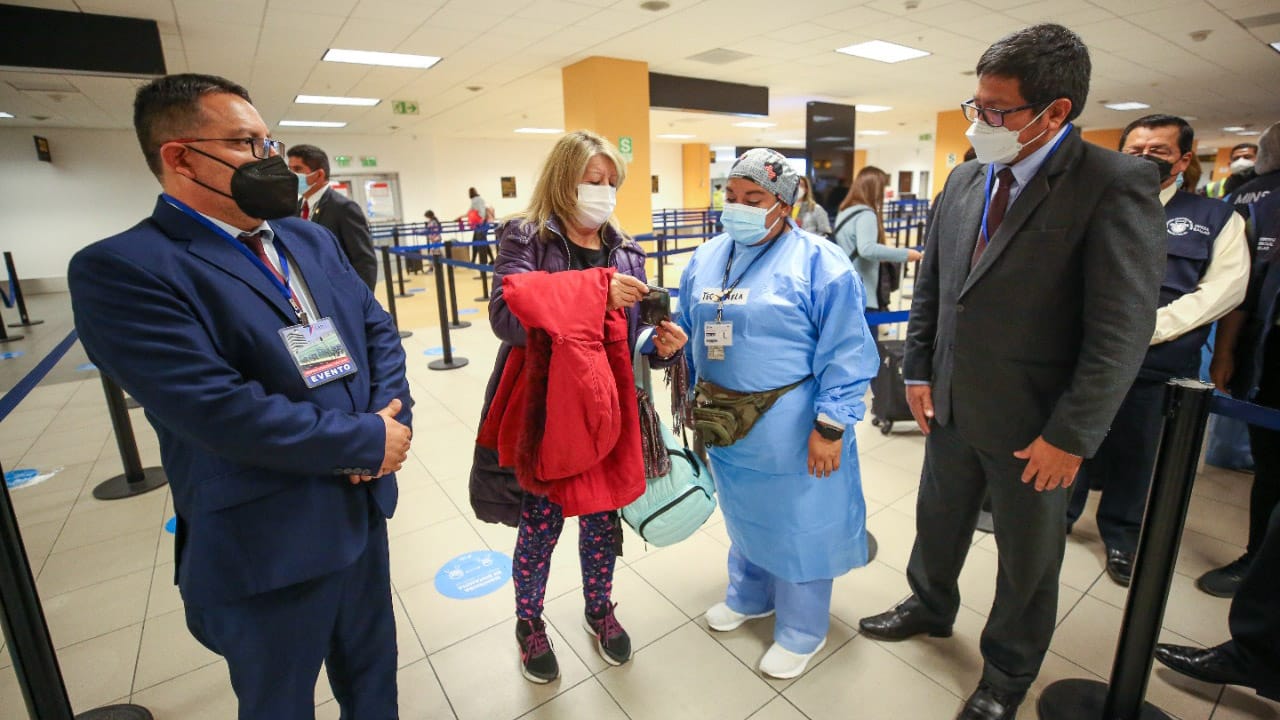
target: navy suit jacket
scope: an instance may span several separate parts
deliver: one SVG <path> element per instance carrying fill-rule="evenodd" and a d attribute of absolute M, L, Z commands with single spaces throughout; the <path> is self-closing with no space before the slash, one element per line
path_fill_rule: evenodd
<path fill-rule="evenodd" d="M 359 370 L 355 374 L 308 390 L 277 331 L 297 323 L 291 307 L 258 267 L 221 236 L 160 198 L 151 217 L 128 230 L 83 249 L 71 260 L 68 276 L 77 331 L 92 362 L 140 402 L 157 433 L 178 519 L 176 543 L 177 579 L 185 603 L 200 606 L 226 602 L 315 578 L 349 565 L 364 552 L 372 511 L 391 517 L 398 493 L 394 475 L 353 486 L 345 475 L 358 470 L 377 472 L 385 452 L 385 426 L 374 413 L 396 397 L 404 403 L 399 421 L 410 423 L 412 402 L 405 374 L 405 355 L 393 323 L 352 268 L 330 233 L 296 217 L 269 222 L 295 270 L 303 276 L 321 317 L 331 317 Z"/>

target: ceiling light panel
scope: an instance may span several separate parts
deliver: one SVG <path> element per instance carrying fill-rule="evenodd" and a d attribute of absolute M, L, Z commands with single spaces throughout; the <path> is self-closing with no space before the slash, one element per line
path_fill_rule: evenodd
<path fill-rule="evenodd" d="M 326 61 L 381 66 L 420 69 L 427 69 L 439 62 L 442 58 L 434 56 L 384 52 L 366 51 L 334 48 L 327 51 L 322 59 Z"/>
<path fill-rule="evenodd" d="M 1108 103 L 1104 105 L 1106 108 L 1119 111 L 1126 111 L 1146 109 L 1151 107 L 1147 104 L 1135 101 L 1124 101 L 1126 102 Z"/>
<path fill-rule="evenodd" d="M 329 121 L 315 121 L 293 120 L 281 120 L 278 126 L 285 127 L 302 127 L 325 128 L 342 128 L 346 126 L 347 122 Z"/>
<path fill-rule="evenodd" d="M 873 40 L 836 49 L 836 52 L 866 59 L 887 63 L 895 63 L 927 56 L 931 54 L 930 52 L 893 43 L 879 40 Z"/>
<path fill-rule="evenodd" d="M 375 106 L 382 101 L 377 98 L 347 97 L 337 96 L 296 95 L 294 103 L 301 104 L 331 105 L 354 106 Z"/>

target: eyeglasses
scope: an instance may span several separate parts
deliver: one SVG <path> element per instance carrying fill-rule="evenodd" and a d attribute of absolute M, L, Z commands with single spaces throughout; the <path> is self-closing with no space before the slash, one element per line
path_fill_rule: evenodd
<path fill-rule="evenodd" d="M 975 122 L 980 118 L 986 124 L 993 127 L 1004 127 L 1006 115 L 1028 109 L 1035 108 L 1049 103 L 1030 103 L 1004 110 L 983 107 L 979 106 L 972 100 L 962 102 L 960 106 L 967 121 Z"/>
<path fill-rule="evenodd" d="M 220 142 L 240 143 L 247 144 L 250 148 L 254 157 L 258 159 L 266 159 L 275 155 L 284 155 L 286 147 L 282 141 L 266 138 L 260 138 L 246 137 L 244 138 L 181 138 L 168 141 L 180 143 L 209 142 L 215 141 Z"/>

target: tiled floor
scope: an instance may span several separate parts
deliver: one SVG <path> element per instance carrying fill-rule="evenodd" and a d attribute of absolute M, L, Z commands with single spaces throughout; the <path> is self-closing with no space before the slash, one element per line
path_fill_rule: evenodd
<path fill-rule="evenodd" d="M 694 538 L 672 548 L 648 548 L 631 534 L 618 569 L 615 599 L 637 649 L 633 662 L 614 669 L 600 660 L 580 626 L 581 600 L 574 552 L 556 553 L 545 612 L 562 666 L 562 679 L 546 687 L 529 684 L 518 674 L 509 588 L 469 602 L 449 599 L 436 592 L 431 579 L 448 558 L 484 548 L 510 553 L 514 531 L 476 521 L 469 511 L 466 482 L 481 396 L 497 345 L 480 314 L 472 328 L 453 332 L 456 353 L 471 360 L 460 370 L 433 373 L 425 366 L 440 337 L 425 322 L 435 302 L 428 291 L 405 301 L 422 320 L 406 343 L 417 408 L 413 456 L 401 475 L 401 506 L 390 527 L 399 640 L 401 717 L 500 720 L 511 718 L 790 720 L 802 718 L 950 719 L 981 672 L 977 638 L 992 599 L 997 562 L 993 538 L 978 535 L 962 579 L 963 606 L 953 639 L 879 643 L 857 635 L 858 618 L 887 608 L 908 594 L 903 572 L 914 533 L 914 499 L 924 440 L 906 427 L 886 438 L 864 421 L 857 429 L 871 528 L 881 544 L 877 560 L 835 581 L 830 641 L 805 676 L 790 682 L 766 680 L 755 669 L 772 633 L 767 619 L 726 634 L 708 632 L 700 613 L 723 595 L 727 538 L 718 514 Z M 235 705 L 223 663 L 188 636 L 172 576 L 172 538 L 161 527 L 172 512 L 165 489 L 123 502 L 96 502 L 90 493 L 96 484 L 121 471 L 97 375 L 74 370 L 84 357 L 78 350 L 0 426 L 0 461 L 6 467 L 62 468 L 51 480 L 12 492 L 71 698 L 78 711 L 118 700 L 144 704 L 161 720 L 232 719 Z M 1191 582 L 1199 572 L 1237 557 L 1243 544 L 1249 476 L 1208 469 L 1199 478 L 1164 625 L 1164 639 L 1207 645 L 1226 639 L 1227 602 L 1199 593 Z M 1102 547 L 1088 515 L 1071 537 L 1061 579 L 1060 626 L 1033 694 L 1057 679 L 1108 675 L 1125 596 L 1103 573 Z M 1196 683 L 1159 668 L 1152 673 L 1148 698 L 1182 720 L 1280 719 L 1280 706 L 1243 691 Z M 33 332 L 34 354 L 42 354 L 69 328 L 65 296 L 38 296 L 38 307 L 50 322 Z M 8 652 L 0 654 L 0 719 L 25 717 Z M 156 440 L 140 411 L 132 412 L 144 463 L 158 463 Z M 317 717 L 337 718 L 337 709 L 322 681 L 316 689 Z M 0 366 L 0 388 L 9 388 L 21 373 L 16 366 Z M 563 543 L 572 549 L 577 529 L 570 522 Z M 1033 718 L 1035 697 L 1030 698 L 1018 717 Z"/>

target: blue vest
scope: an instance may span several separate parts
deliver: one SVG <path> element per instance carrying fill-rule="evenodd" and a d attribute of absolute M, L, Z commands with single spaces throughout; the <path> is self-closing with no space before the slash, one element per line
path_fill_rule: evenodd
<path fill-rule="evenodd" d="M 1163 307 L 1196 289 L 1208 268 L 1212 257 L 1214 242 L 1233 215 L 1233 207 L 1227 203 L 1180 191 L 1170 199 L 1166 207 L 1167 255 L 1165 276 L 1160 291 L 1159 307 Z M 1200 360 L 1200 349 L 1207 339 L 1212 324 L 1206 324 L 1170 341 L 1150 346 L 1142 368 L 1163 375 L 1197 377 Z"/>

